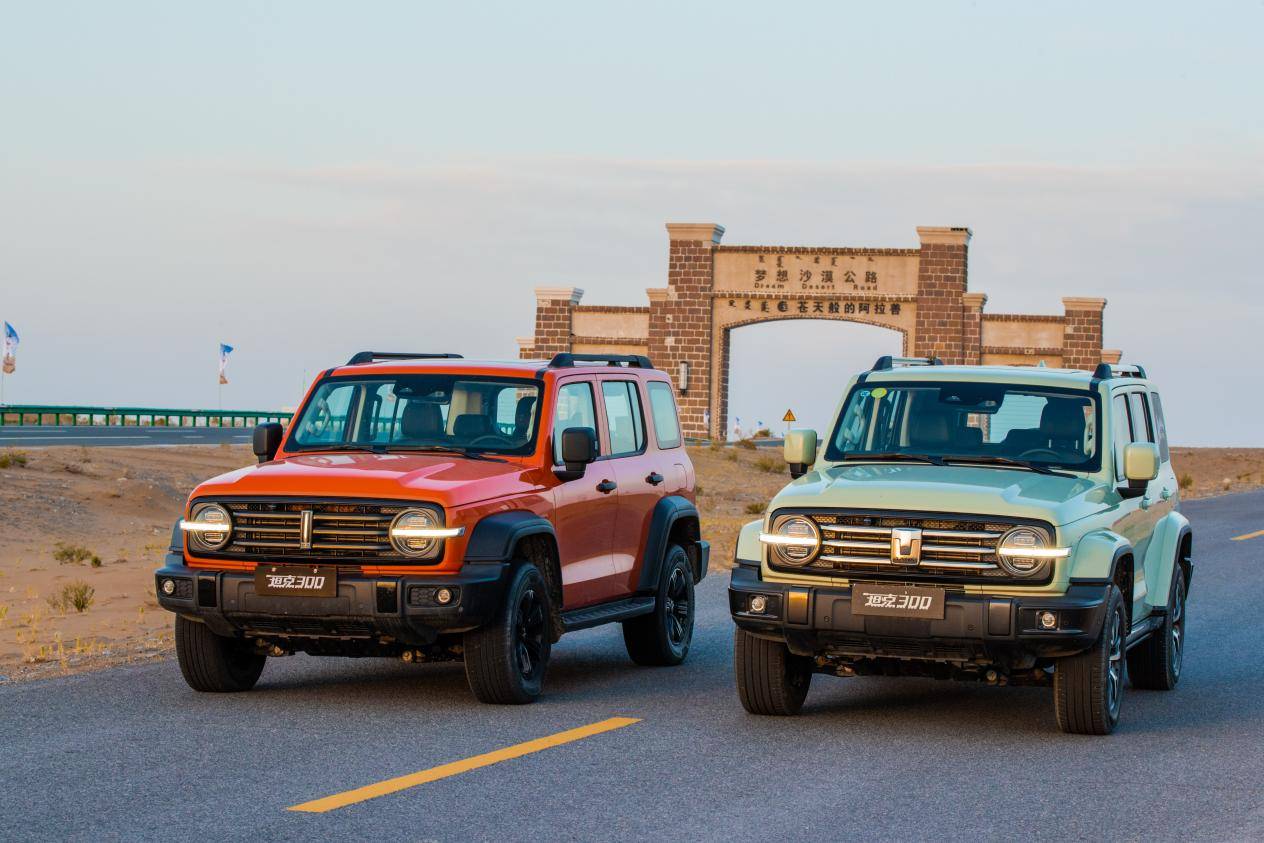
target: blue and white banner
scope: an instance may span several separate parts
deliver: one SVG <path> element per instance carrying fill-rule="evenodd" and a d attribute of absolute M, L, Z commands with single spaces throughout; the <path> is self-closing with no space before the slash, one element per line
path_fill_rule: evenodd
<path fill-rule="evenodd" d="M 228 361 L 229 355 L 234 349 L 231 345 L 220 343 L 219 368 L 219 382 L 221 385 L 229 383 L 226 374 L 226 368 Z"/>
<path fill-rule="evenodd" d="M 4 325 L 3 357 L 2 368 L 3 373 L 8 374 L 14 373 L 16 362 L 16 351 L 20 341 L 19 335 L 11 324 L 6 321 Z"/>

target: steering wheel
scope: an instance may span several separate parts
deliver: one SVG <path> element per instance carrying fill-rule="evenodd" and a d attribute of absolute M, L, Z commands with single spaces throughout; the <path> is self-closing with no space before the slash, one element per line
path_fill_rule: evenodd
<path fill-rule="evenodd" d="M 494 446 L 511 447 L 513 443 L 509 438 L 500 434 L 484 434 L 475 438 L 468 443 L 469 446 L 478 446 L 482 443 L 486 442 Z"/>
<path fill-rule="evenodd" d="M 1019 455 L 1019 459 L 1028 460 L 1035 456 L 1046 455 L 1056 461 L 1062 456 L 1058 452 L 1048 448 L 1034 448 L 1023 452 Z"/>

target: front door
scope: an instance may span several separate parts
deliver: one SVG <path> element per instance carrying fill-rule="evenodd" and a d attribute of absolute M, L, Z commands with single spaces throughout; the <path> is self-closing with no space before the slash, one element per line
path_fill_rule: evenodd
<path fill-rule="evenodd" d="M 613 468 L 619 498 L 612 551 L 615 574 L 624 593 L 629 594 L 636 590 L 643 562 L 644 550 L 654 509 L 675 469 L 658 450 L 648 446 L 643 397 L 637 379 L 603 377 L 600 382 L 602 409 L 606 437 L 610 444 L 609 465 Z"/>
<path fill-rule="evenodd" d="M 574 609 L 611 599 L 619 591 L 613 568 L 612 550 L 618 504 L 614 489 L 599 488 L 605 476 L 601 472 L 611 473 L 599 457 L 579 479 L 561 482 L 555 491 L 554 527 L 557 537 L 563 584 L 564 609 Z M 562 430 L 574 427 L 591 428 L 596 435 L 600 430 L 595 382 L 590 378 L 563 379 L 557 387 L 552 430 L 553 463 L 561 465 L 560 448 Z M 601 454 L 607 451 L 599 436 Z"/>
<path fill-rule="evenodd" d="M 1118 517 L 1113 528 L 1133 545 L 1134 553 L 1132 620 L 1136 622 L 1148 614 L 1146 599 L 1148 592 L 1145 564 L 1151 538 L 1159 520 L 1170 508 L 1160 491 L 1162 471 L 1159 478 L 1151 482 L 1142 496 L 1120 499 Z M 1117 487 L 1128 484 L 1124 474 L 1124 447 L 1133 442 L 1154 442 L 1153 428 L 1144 390 L 1135 388 L 1113 393 L 1111 407 L 1111 424 L 1115 465 L 1115 476 Z"/>

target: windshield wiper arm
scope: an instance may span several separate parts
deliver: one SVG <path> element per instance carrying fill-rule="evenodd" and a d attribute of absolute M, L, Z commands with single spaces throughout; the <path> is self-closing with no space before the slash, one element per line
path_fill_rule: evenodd
<path fill-rule="evenodd" d="M 468 450 L 456 447 L 444 445 L 422 445 L 420 446 L 404 446 L 397 449 L 414 452 L 450 453 L 477 460 L 501 462 L 505 461 L 488 455 L 482 452 Z"/>
<path fill-rule="evenodd" d="M 333 444 L 322 446 L 312 446 L 301 449 L 305 451 L 326 451 L 330 452 L 343 451 L 353 451 L 377 453 L 384 453 L 384 446 L 369 444 Z"/>
<path fill-rule="evenodd" d="M 923 454 L 896 452 L 876 452 L 872 453 L 860 452 L 844 453 L 841 458 L 844 461 L 859 461 L 863 460 L 874 461 L 894 461 L 903 460 L 923 462 L 935 465 L 944 465 L 943 459 L 939 457 Z"/>
<path fill-rule="evenodd" d="M 952 455 L 943 457 L 946 461 L 963 463 L 984 464 L 990 464 L 1002 466 L 1024 468 L 1040 474 L 1069 477 L 1075 476 L 1066 473 L 1055 471 L 1041 464 L 997 455 Z"/>

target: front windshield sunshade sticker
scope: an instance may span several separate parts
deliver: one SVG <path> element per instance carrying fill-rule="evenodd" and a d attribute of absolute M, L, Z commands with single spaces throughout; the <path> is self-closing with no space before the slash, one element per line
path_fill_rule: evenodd
<path fill-rule="evenodd" d="M 883 398 L 888 394 L 888 390 L 883 387 L 879 387 L 874 389 L 871 393 L 871 397 L 877 400 L 881 400 Z"/>

